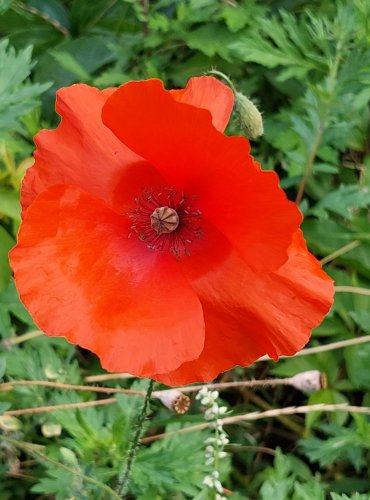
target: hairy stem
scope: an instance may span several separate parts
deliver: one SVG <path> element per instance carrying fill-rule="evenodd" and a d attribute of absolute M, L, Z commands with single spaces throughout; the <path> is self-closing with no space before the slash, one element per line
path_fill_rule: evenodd
<path fill-rule="evenodd" d="M 133 439 L 130 444 L 127 454 L 126 459 L 121 470 L 119 474 L 118 481 L 118 490 L 123 499 L 128 490 L 132 468 L 135 458 L 139 444 L 140 439 L 143 431 L 143 426 L 148 413 L 150 399 L 153 391 L 154 384 L 154 380 L 151 379 L 149 383 L 142 408 L 140 413 L 137 418 L 136 429 Z"/>

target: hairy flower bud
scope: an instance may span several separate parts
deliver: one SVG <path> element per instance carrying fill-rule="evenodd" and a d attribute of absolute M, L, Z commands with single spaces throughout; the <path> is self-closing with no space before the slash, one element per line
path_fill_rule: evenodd
<path fill-rule="evenodd" d="M 311 392 L 321 390 L 327 386 L 327 382 L 326 375 L 317 370 L 310 370 L 298 374 L 292 377 L 291 378 L 289 383 L 298 390 Z"/>
<path fill-rule="evenodd" d="M 235 92 L 235 104 L 240 116 L 242 123 L 246 130 L 248 137 L 252 139 L 262 136 L 264 132 L 263 125 L 262 115 L 255 104 L 243 94 L 239 92 Z"/>

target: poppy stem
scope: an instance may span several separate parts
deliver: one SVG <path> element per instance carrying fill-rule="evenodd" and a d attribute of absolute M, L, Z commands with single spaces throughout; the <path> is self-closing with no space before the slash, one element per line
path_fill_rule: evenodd
<path fill-rule="evenodd" d="M 217 76 L 225 80 L 226 82 L 230 87 L 234 94 L 236 94 L 237 91 L 231 79 L 226 75 L 223 72 L 213 69 L 206 71 L 207 76 L 208 75 L 212 75 Z"/>
<path fill-rule="evenodd" d="M 122 498 L 127 494 L 130 481 L 132 467 L 135 459 L 141 436 L 142 436 L 144 423 L 148 413 L 149 405 L 155 382 L 151 379 L 149 383 L 142 408 L 140 413 L 137 418 L 136 429 L 133 439 L 130 443 L 127 453 L 126 458 L 118 477 L 118 491 Z"/>

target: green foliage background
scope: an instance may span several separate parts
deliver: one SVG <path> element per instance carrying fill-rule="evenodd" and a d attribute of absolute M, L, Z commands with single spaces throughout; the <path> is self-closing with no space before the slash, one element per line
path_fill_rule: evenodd
<path fill-rule="evenodd" d="M 317 1 L 293 0 L 94 0 L 0 0 L 0 217 L 0 377 L 7 381 L 20 379 L 83 383 L 85 376 L 102 372 L 95 358 L 60 339 L 41 337 L 17 344 L 17 336 L 36 329 L 17 297 L 6 255 L 14 243 L 19 222 L 19 188 L 26 168 L 32 164 L 33 136 L 40 128 L 57 125 L 54 109 L 55 92 L 59 87 L 82 81 L 101 88 L 119 85 L 129 80 L 158 77 L 169 87 L 183 87 L 189 78 L 215 68 L 230 75 L 238 89 L 251 97 L 264 113 L 265 136 L 252 144 L 252 152 L 265 168 L 277 170 L 289 198 L 297 198 L 305 218 L 303 229 L 310 248 L 320 259 L 341 248 L 341 254 L 324 265 L 337 285 L 369 288 L 370 274 L 370 170 L 369 111 L 370 89 L 370 0 Z M 370 499 L 370 421 L 366 416 L 343 413 L 312 413 L 305 417 L 289 417 L 229 427 L 231 461 L 226 460 L 223 472 L 224 485 L 233 493 L 228 498 L 236 500 L 245 498 L 310 500 L 330 498 L 334 500 Z M 115 405 L 18 417 L 0 416 L 0 500 L 37 498 L 114 499 L 112 489 L 124 455 L 139 399 L 120 395 Z M 370 343 L 318 354 L 233 370 L 229 375 L 232 379 L 291 375 L 307 369 L 319 369 L 328 376 L 328 388 L 308 396 L 287 388 L 264 390 L 255 395 L 247 391 L 229 391 L 222 396 L 234 414 L 287 405 L 342 402 L 370 406 Z M 203 445 L 209 431 L 199 431 L 156 442 L 139 450 L 131 487 L 132 497 L 144 500 L 208 498 L 201 482 L 208 469 L 204 466 Z M 338 292 L 334 306 L 323 324 L 314 331 L 311 346 L 370 334 L 370 296 Z M 14 387 L 12 391 L 0 392 L 0 412 L 30 406 L 94 400 L 94 394 L 35 387 Z M 203 420 L 195 401 L 189 414 L 180 418 L 158 404 L 153 405 L 153 418 L 147 423 L 149 432 L 169 431 Z M 122 381 L 110 383 L 116 387 L 145 386 L 144 381 Z M 229 133 L 242 133 L 236 116 L 229 127 Z"/>

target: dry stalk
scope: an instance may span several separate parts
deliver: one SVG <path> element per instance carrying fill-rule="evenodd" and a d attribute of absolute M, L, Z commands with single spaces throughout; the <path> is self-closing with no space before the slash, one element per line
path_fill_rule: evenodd
<path fill-rule="evenodd" d="M 267 418 L 272 418 L 284 415 L 304 414 L 316 411 L 326 412 L 343 411 L 354 413 L 370 414 L 370 407 L 364 407 L 354 406 L 343 403 L 344 404 L 320 404 L 295 407 L 290 407 L 274 409 L 260 412 L 253 412 L 241 415 L 227 417 L 222 420 L 225 425 L 231 424 L 235 424 L 242 421 L 249 421 Z M 210 426 L 211 422 L 206 422 L 188 427 L 169 432 L 146 437 L 141 440 L 142 443 L 146 443 L 157 440 L 184 433 L 196 431 L 204 429 Z"/>
<path fill-rule="evenodd" d="M 335 292 L 342 292 L 358 294 L 363 295 L 370 296 L 370 289 L 362 288 L 363 287 L 343 286 L 335 286 Z"/>

